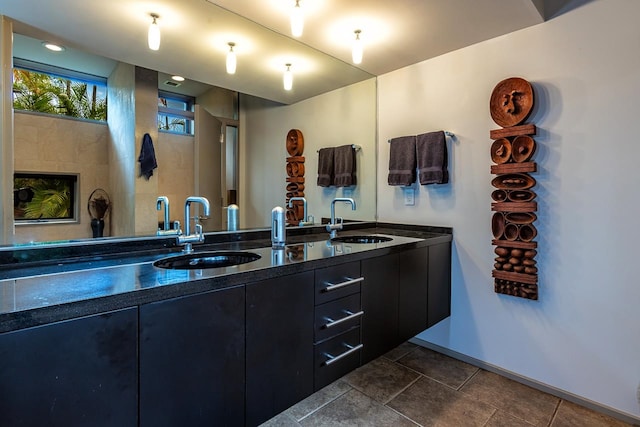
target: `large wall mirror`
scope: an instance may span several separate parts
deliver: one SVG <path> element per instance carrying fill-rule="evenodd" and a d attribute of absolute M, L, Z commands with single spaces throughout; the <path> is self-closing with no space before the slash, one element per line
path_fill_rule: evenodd
<path fill-rule="evenodd" d="M 47 53 L 42 57 L 34 56 L 34 51 L 42 48 L 42 32 L 19 22 L 14 27 L 13 55 L 17 64 L 30 68 L 48 64 L 61 69 L 78 71 L 105 78 L 112 110 L 106 123 L 57 117 L 45 114 L 15 111 L 13 123 L 15 170 L 38 173 L 72 173 L 78 175 L 79 195 L 75 200 L 80 220 L 73 224 L 54 224 L 23 221 L 15 227 L 15 235 L 4 243 L 54 242 L 92 238 L 90 196 L 97 189 L 104 189 L 111 202 L 104 236 L 115 237 L 154 235 L 159 223 L 163 221 L 163 212 L 156 210 L 156 197 L 167 196 L 171 202 L 171 220 L 182 220 L 184 201 L 188 195 L 200 194 L 212 199 L 211 219 L 204 221 L 206 232 L 226 229 L 225 207 L 233 201 L 240 206 L 240 228 L 268 227 L 271 207 L 285 205 L 286 183 L 286 154 L 285 138 L 289 129 L 296 128 L 304 132 L 306 139 L 307 186 L 305 194 L 317 222 L 329 215 L 330 200 L 339 196 L 353 197 L 359 203 L 357 212 L 338 212 L 347 219 L 375 220 L 375 123 L 376 88 L 375 79 L 365 74 L 361 81 L 289 104 L 187 78 L 181 82 L 174 82 L 171 74 L 120 61 L 71 47 L 64 54 L 74 59 L 67 64 L 57 56 Z M 321 147 L 354 144 L 362 148 L 357 153 L 358 185 L 350 188 L 320 188 L 315 185 L 317 154 Z M 138 145 L 145 132 L 153 136 L 158 165 L 152 178 L 156 183 L 150 187 L 138 175 L 138 165 L 130 149 L 124 155 L 118 146 L 118 135 L 131 135 Z M 166 94 L 183 96 L 194 100 L 192 134 L 159 129 Z M 3 200 L 12 199 L 13 194 L 3 194 Z"/>

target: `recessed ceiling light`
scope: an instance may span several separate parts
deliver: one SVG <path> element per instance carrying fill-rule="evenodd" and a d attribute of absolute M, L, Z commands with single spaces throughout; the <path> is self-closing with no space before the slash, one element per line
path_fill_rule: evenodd
<path fill-rule="evenodd" d="M 43 41 L 42 44 L 44 47 L 52 51 L 57 52 L 61 52 L 66 50 L 67 49 L 63 46 L 52 43 L 45 41 Z"/>
<path fill-rule="evenodd" d="M 180 82 L 184 81 L 185 79 L 184 77 L 177 75 L 175 75 L 171 77 L 174 80 Z"/>

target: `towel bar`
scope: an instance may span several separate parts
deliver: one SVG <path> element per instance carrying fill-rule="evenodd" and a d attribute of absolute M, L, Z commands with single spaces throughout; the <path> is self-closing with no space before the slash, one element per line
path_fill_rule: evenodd
<path fill-rule="evenodd" d="M 455 137 L 455 134 L 452 132 L 448 131 L 444 131 L 445 136 L 448 137 Z M 386 142 L 391 143 L 391 139 L 390 139 Z"/>
<path fill-rule="evenodd" d="M 358 145 L 354 144 L 352 144 L 352 148 L 356 151 L 360 151 L 362 147 Z M 317 153 L 319 153 L 319 150 L 316 150 Z"/>

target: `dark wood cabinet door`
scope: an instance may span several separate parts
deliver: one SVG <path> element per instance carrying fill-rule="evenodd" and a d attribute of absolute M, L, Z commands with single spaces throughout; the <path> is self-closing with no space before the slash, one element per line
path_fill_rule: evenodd
<path fill-rule="evenodd" d="M 265 421 L 313 393 L 314 283 L 314 275 L 312 271 L 298 274 L 252 283 L 246 286 L 246 305 L 247 309 L 246 324 L 247 335 L 246 340 L 246 421 L 248 426 L 255 426 Z"/>
<path fill-rule="evenodd" d="M 362 306 L 364 313 L 362 317 L 362 342 L 363 346 L 361 363 L 365 364 L 395 347 L 398 343 L 398 278 L 399 258 L 397 253 L 385 256 L 367 259 L 361 261 L 361 274 L 365 279 L 361 286 Z"/>
<path fill-rule="evenodd" d="M 429 274 L 429 248 L 425 247 L 406 251 L 401 254 L 399 264 L 399 341 L 403 342 L 413 337 L 427 328 L 427 321 Z"/>
<path fill-rule="evenodd" d="M 428 305 L 428 317 L 427 328 L 450 316 L 451 310 L 451 243 L 447 242 L 429 247 L 429 282 Z"/>
<path fill-rule="evenodd" d="M 136 426 L 138 410 L 137 329 L 137 308 L 132 308 L 0 334 L 0 426 Z"/>
<path fill-rule="evenodd" d="M 245 287 L 236 287 L 147 304 L 140 307 L 140 426 L 244 426 L 244 347 Z"/>

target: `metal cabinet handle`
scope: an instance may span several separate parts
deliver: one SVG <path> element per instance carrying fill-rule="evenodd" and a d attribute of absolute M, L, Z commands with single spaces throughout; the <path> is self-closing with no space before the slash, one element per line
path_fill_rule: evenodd
<path fill-rule="evenodd" d="M 328 282 L 324 283 L 328 286 L 323 289 L 322 288 L 322 292 L 327 292 L 331 291 L 360 282 L 364 280 L 364 277 L 360 277 L 358 278 L 352 279 L 348 279 L 348 280 L 340 283 L 334 284 Z"/>
<path fill-rule="evenodd" d="M 324 318 L 329 322 L 322 326 L 322 328 L 330 328 L 359 317 L 363 315 L 365 311 L 361 311 L 354 313 L 353 313 L 347 310 L 344 311 L 347 315 L 347 316 L 337 320 L 334 320 L 330 318 L 326 317 Z"/>
<path fill-rule="evenodd" d="M 359 350 L 363 348 L 363 344 L 361 344 L 354 346 L 344 343 L 342 344 L 349 349 L 347 351 L 337 356 L 333 356 L 328 353 L 324 353 L 328 360 L 325 361 L 324 364 L 326 367 L 342 359 Z"/>

